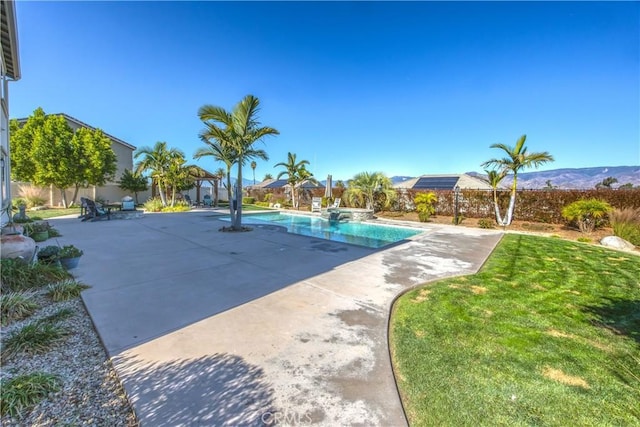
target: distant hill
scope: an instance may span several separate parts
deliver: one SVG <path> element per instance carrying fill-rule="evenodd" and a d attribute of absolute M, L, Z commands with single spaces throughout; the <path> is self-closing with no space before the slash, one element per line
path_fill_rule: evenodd
<path fill-rule="evenodd" d="M 629 182 L 635 186 L 640 186 L 640 166 L 622 166 L 608 167 L 604 166 L 602 167 L 580 168 L 570 168 L 541 171 L 526 172 L 518 174 L 518 188 L 535 189 L 547 187 L 547 180 L 554 187 L 561 189 L 592 189 L 606 178 L 611 177 L 615 178 L 619 181 L 612 185 L 612 189 Z M 503 185 L 509 185 L 512 181 L 512 175 L 508 175 L 502 182 Z M 468 172 L 469 175 L 481 177 L 485 175 L 475 172 Z"/>

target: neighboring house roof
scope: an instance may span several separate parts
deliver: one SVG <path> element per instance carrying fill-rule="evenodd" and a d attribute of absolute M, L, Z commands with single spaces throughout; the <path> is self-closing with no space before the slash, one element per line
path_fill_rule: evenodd
<path fill-rule="evenodd" d="M 484 181 L 466 174 L 446 174 L 444 175 L 424 175 L 398 183 L 394 187 L 399 189 L 430 190 L 453 190 L 457 185 L 462 189 L 485 189 L 490 190 L 492 187 Z"/>
<path fill-rule="evenodd" d="M 269 180 L 270 182 L 263 186 L 261 187 L 263 188 L 267 188 L 272 189 L 277 188 L 281 188 L 287 185 L 287 180 L 283 179 L 279 179 L 281 180 Z"/>
<path fill-rule="evenodd" d="M 61 116 L 65 118 L 69 122 L 73 123 L 78 126 L 87 128 L 93 130 L 97 129 L 96 128 L 81 121 L 65 113 L 57 113 L 53 114 L 46 114 L 46 116 L 54 115 L 55 116 Z M 132 150 L 136 150 L 136 147 L 128 143 L 105 132 L 104 130 L 100 129 L 105 135 L 113 141 L 126 147 Z M 29 119 L 27 118 L 20 118 L 16 120 L 22 125 Z"/>
<path fill-rule="evenodd" d="M 2 49 L 3 60 L 6 70 L 6 76 L 14 80 L 19 80 L 21 76 L 20 70 L 19 55 L 15 10 L 13 1 L 6 0 L 2 0 L 0 6 L 0 38 Z"/>

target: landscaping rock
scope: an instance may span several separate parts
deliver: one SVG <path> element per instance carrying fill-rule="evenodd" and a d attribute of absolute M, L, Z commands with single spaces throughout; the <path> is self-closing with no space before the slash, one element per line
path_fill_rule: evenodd
<path fill-rule="evenodd" d="M 602 246 L 610 247 L 615 249 L 630 250 L 634 250 L 635 246 L 629 242 L 617 236 L 608 236 L 603 238 L 600 242 Z"/>

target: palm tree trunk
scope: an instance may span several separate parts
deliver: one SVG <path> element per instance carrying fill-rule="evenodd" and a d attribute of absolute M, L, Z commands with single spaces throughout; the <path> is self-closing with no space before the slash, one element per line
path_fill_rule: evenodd
<path fill-rule="evenodd" d="M 163 188 L 160 180 L 157 181 L 158 190 L 160 195 L 161 201 L 163 206 L 167 206 L 166 195 Z"/>
<path fill-rule="evenodd" d="M 507 217 L 505 221 L 505 226 L 509 226 L 511 224 L 513 216 L 513 213 L 515 205 L 516 194 L 517 184 L 517 175 L 514 174 L 514 178 L 512 186 L 510 200 L 508 209 L 507 213 Z"/>
<path fill-rule="evenodd" d="M 497 194 L 497 190 L 495 187 L 493 190 L 494 208 L 495 212 L 496 220 L 499 226 L 505 226 L 505 225 L 501 216 L 498 201 Z"/>
<path fill-rule="evenodd" d="M 237 190 L 235 196 L 237 206 L 236 207 L 236 215 L 234 223 L 234 230 L 238 231 L 242 231 L 242 166 L 243 160 L 242 156 L 239 156 L 237 165 L 238 167 L 238 172 L 236 186 Z"/>
<path fill-rule="evenodd" d="M 229 205 L 230 215 L 231 226 L 233 227 L 235 223 L 235 212 L 233 209 L 233 202 L 232 204 L 233 198 L 233 189 L 231 186 L 231 177 L 230 172 L 231 170 L 229 166 L 227 169 L 227 185 L 228 201 Z"/>
<path fill-rule="evenodd" d="M 218 189 L 219 183 L 219 179 L 215 178 L 217 179 L 214 179 L 214 207 L 218 207 L 219 190 Z"/>

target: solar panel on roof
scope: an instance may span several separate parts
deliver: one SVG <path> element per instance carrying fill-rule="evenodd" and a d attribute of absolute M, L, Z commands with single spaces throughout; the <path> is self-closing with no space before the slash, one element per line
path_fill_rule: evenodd
<path fill-rule="evenodd" d="M 413 189 L 420 189 L 443 190 L 453 190 L 458 181 L 459 177 L 422 177 L 414 184 Z"/>
<path fill-rule="evenodd" d="M 265 186 L 264 188 L 280 188 L 286 185 L 287 184 L 287 180 L 277 180 Z"/>

